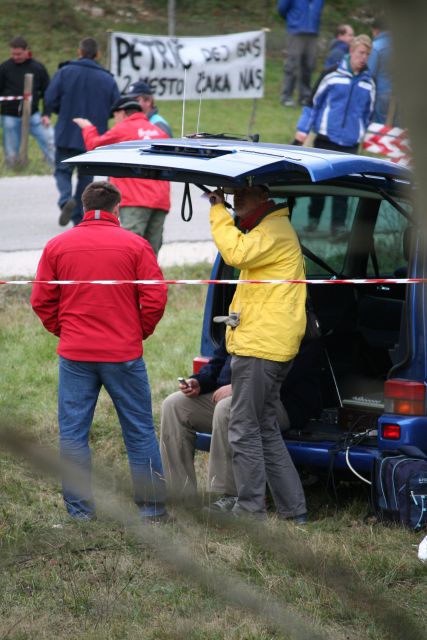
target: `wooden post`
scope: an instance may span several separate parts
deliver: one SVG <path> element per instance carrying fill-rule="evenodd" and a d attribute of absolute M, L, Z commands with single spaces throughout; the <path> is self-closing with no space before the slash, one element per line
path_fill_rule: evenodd
<path fill-rule="evenodd" d="M 24 88 L 23 95 L 24 95 L 22 111 L 21 136 L 20 146 L 17 165 L 24 166 L 28 164 L 28 143 L 30 124 L 33 86 L 33 74 L 25 74 L 24 79 Z"/>
<path fill-rule="evenodd" d="M 174 36 L 175 34 L 176 26 L 176 9 L 175 0 L 168 0 L 168 35 L 170 36 Z"/>

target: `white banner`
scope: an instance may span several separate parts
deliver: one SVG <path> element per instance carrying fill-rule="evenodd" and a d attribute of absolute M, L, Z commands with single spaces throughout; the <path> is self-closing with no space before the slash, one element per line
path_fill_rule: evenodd
<path fill-rule="evenodd" d="M 209 37 L 174 37 L 143 35 L 120 32 L 112 32 L 110 42 L 110 70 L 113 74 L 122 93 L 134 82 L 143 79 L 151 88 L 156 100 L 178 100 L 184 97 L 184 74 L 186 69 L 186 83 L 185 94 L 187 99 L 199 99 L 202 92 L 203 99 L 251 98 L 263 98 L 265 50 L 265 33 L 261 31 L 249 32 Z"/>

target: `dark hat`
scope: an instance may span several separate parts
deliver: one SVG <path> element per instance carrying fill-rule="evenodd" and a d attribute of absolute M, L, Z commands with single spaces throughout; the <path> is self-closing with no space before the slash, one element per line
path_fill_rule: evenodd
<path fill-rule="evenodd" d="M 133 100 L 131 96 L 124 95 L 117 99 L 113 105 L 111 109 L 111 117 L 115 111 L 124 110 L 129 110 L 142 111 L 140 104 L 135 100 Z"/>
<path fill-rule="evenodd" d="M 130 85 L 127 90 L 125 95 L 129 96 L 152 95 L 153 93 L 150 87 L 147 83 L 142 80 L 138 80 L 138 81 Z"/>

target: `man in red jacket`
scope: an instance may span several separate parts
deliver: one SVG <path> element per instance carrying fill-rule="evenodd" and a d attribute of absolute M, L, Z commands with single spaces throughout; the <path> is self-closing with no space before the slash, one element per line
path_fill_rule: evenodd
<path fill-rule="evenodd" d="M 120 218 L 123 227 L 138 234 L 148 240 L 157 256 L 162 243 L 163 228 L 166 215 L 170 208 L 170 182 L 145 179 L 123 178 L 116 178 L 110 177 L 110 181 L 118 187 L 122 194 L 122 198 Z M 124 141 L 168 138 L 167 134 L 161 129 L 149 121 L 136 99 L 123 96 L 116 101 L 112 108 L 115 124 L 111 129 L 102 135 L 98 133 L 97 128 L 88 120 L 84 118 L 77 118 L 73 120 L 82 130 L 83 137 L 87 150 L 91 150 L 97 147 Z"/>
<path fill-rule="evenodd" d="M 59 371 L 58 400 L 61 456 L 90 474 L 91 456 L 88 442 L 90 429 L 100 389 L 103 385 L 113 401 L 122 429 L 134 487 L 135 499 L 142 518 L 148 521 L 166 517 L 163 472 L 152 416 L 150 387 L 142 354 L 142 341 L 150 336 L 164 313 L 167 297 L 167 285 L 142 285 L 126 284 L 108 285 L 86 284 L 58 285 L 34 284 L 31 299 L 32 307 L 47 330 L 58 336 Z M 83 193 L 84 219 L 78 226 L 55 237 L 47 243 L 37 269 L 36 280 L 164 280 L 149 242 L 121 228 L 118 220 L 120 193 L 115 186 L 107 182 L 90 183 Z M 63 493 L 68 513 L 74 518 L 89 519 L 94 518 L 95 508 L 89 481 L 86 492 L 78 491 L 64 472 Z"/>

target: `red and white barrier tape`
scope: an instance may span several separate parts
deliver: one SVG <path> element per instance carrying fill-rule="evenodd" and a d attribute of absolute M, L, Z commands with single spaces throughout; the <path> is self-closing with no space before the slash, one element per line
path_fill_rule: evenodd
<path fill-rule="evenodd" d="M 6 101 L 21 100 L 25 97 L 21 95 L 22 96 L 0 96 L 0 102 Z"/>
<path fill-rule="evenodd" d="M 245 280 L 220 280 L 202 279 L 192 280 L 188 279 L 176 280 L 11 280 L 7 281 L 0 280 L 0 285 L 30 285 L 34 284 L 49 285 L 79 285 L 77 284 L 112 285 L 132 284 L 135 285 L 198 285 L 221 284 L 311 284 L 315 285 L 320 284 L 332 285 L 335 284 L 402 284 L 427 283 L 427 278 L 400 278 L 396 279 L 384 278 L 374 278 L 372 279 L 287 279 Z"/>

